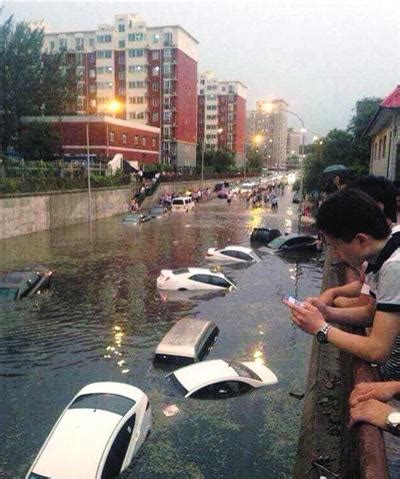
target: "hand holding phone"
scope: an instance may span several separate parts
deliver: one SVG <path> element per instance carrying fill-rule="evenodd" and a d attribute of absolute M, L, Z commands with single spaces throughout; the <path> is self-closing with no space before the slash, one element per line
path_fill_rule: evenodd
<path fill-rule="evenodd" d="M 291 296 L 285 296 L 287 295 L 283 296 L 282 301 L 289 303 L 289 305 L 294 305 L 299 307 L 303 307 L 303 303 L 298 300 L 295 298 Z"/>

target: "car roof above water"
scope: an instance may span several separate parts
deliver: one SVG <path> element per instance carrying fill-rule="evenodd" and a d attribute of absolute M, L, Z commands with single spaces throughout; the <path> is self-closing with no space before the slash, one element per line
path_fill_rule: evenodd
<path fill-rule="evenodd" d="M 183 318 L 173 326 L 158 345 L 155 352 L 157 359 L 162 359 L 162 356 L 189 358 L 196 360 L 201 356 L 208 340 L 217 334 L 218 330 L 214 322 L 210 320 L 189 318 Z"/>

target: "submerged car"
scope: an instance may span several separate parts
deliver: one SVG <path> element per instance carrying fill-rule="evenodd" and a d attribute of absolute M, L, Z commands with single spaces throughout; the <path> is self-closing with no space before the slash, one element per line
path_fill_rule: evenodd
<path fill-rule="evenodd" d="M 261 228 L 254 228 L 251 234 L 250 238 L 250 242 L 253 243 L 258 243 L 266 245 L 274 239 L 280 236 L 281 236 L 281 232 L 277 229 Z"/>
<path fill-rule="evenodd" d="M 318 238 L 310 235 L 300 234 L 290 234 L 282 236 L 276 238 L 266 245 L 267 247 L 279 252 L 302 251 L 317 251 L 319 242 Z"/>
<path fill-rule="evenodd" d="M 236 246 L 232 245 L 221 249 L 213 248 L 209 248 L 205 257 L 207 261 L 228 262 L 258 262 L 261 260 L 254 251 L 250 248 L 240 246 Z"/>
<path fill-rule="evenodd" d="M 126 469 L 145 440 L 151 427 L 151 411 L 147 397 L 140 389 L 127 384 L 112 382 L 98 382 L 86 386 L 73 398 L 56 423 L 38 454 L 25 479 L 94 479 L 113 478 Z"/>
<path fill-rule="evenodd" d="M 158 206 L 154 206 L 150 208 L 149 212 L 149 216 L 152 218 L 160 218 L 164 216 L 169 213 L 169 210 L 165 207 L 160 205 Z"/>
<path fill-rule="evenodd" d="M 151 218 L 149 215 L 141 213 L 128 213 L 123 219 L 123 223 L 136 224 L 142 223 L 150 220 Z"/>
<path fill-rule="evenodd" d="M 233 397 L 243 394 L 255 388 L 276 384 L 278 380 L 275 374 L 263 364 L 258 362 L 242 362 L 234 360 L 229 361 L 220 359 L 206 361 L 183 367 L 169 374 L 167 378 L 178 391 L 187 398 L 189 397 L 201 399 L 215 399 Z"/>
<path fill-rule="evenodd" d="M 25 297 L 31 297 L 49 288 L 52 276 L 52 271 L 48 270 L 40 271 L 35 271 L 28 270 L 24 271 L 16 271 L 10 272 L 0 275 L 0 300 L 19 300 Z"/>
<path fill-rule="evenodd" d="M 158 345 L 156 349 L 154 359 L 156 363 L 164 362 L 173 363 L 188 364 L 199 361 L 208 353 L 218 334 L 219 330 L 213 321 L 209 320 L 193 318 L 183 318 L 174 325 L 164 337 Z"/>
<path fill-rule="evenodd" d="M 157 279 L 157 285 L 158 289 L 185 291 L 190 290 L 216 290 L 236 288 L 233 282 L 220 272 L 216 272 L 206 268 L 182 268 L 178 269 L 172 270 L 163 269 Z"/>

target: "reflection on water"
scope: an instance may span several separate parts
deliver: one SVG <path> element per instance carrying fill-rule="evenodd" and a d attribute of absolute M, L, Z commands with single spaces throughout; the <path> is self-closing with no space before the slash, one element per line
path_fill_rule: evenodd
<path fill-rule="evenodd" d="M 77 391 L 87 383 L 102 380 L 129 382 L 149 394 L 154 416 L 153 432 L 136 461 L 123 477 L 159 478 L 198 477 L 289 477 L 295 452 L 302 403 L 287 395 L 292 388 L 304 389 L 310 339 L 293 326 L 286 308 L 279 302 L 282 294 L 292 294 L 302 298 L 319 290 L 322 269 L 315 258 L 292 257 L 284 259 L 259 249 L 262 262 L 252 265 L 222 266 L 223 270 L 239 287 L 233 292 L 159 292 L 154 284 L 161 269 L 205 265 L 204 255 L 209 247 L 222 247 L 230 243 L 246 245 L 252 228 L 264 224 L 284 231 L 287 219 L 284 199 L 280 199 L 280 214 L 266 216 L 263 207 L 248 211 L 239 202 L 229 205 L 224 201 L 212 201 L 198 206 L 191 214 L 175 215 L 127 229 L 117 217 L 93 223 L 92 242 L 87 224 L 0 241 L 0 269 L 4 270 L 38 262 L 54 270 L 54 281 L 51 293 L 21 302 L 2 305 L 0 312 L 0 373 L 2 386 L 0 427 L 3 437 L 0 459 L 0 476 L 6 478 L 22 477 L 39 449 L 61 411 Z M 221 331 L 208 359 L 222 357 L 265 362 L 280 379 L 275 389 L 263 388 L 241 397 L 218 401 L 187 400 L 170 397 L 165 382 L 165 370 L 153 368 L 152 355 L 157 344 L 176 321 L 187 315 L 214 320 Z"/>

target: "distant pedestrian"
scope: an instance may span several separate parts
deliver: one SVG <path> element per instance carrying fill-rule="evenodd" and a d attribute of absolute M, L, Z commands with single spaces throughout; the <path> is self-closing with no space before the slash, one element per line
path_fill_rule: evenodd
<path fill-rule="evenodd" d="M 271 199 L 271 207 L 272 211 L 276 212 L 277 210 L 278 212 L 278 199 L 274 194 Z"/>

